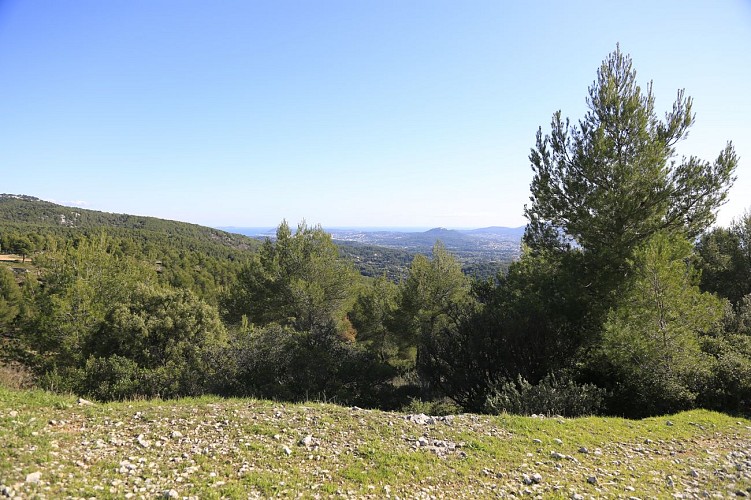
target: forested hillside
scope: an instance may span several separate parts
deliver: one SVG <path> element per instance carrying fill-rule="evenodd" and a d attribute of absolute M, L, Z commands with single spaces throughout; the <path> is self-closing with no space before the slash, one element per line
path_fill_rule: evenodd
<path fill-rule="evenodd" d="M 548 134 L 539 129 L 529 157 L 533 173 L 521 257 L 492 279 L 475 281 L 462 272 L 462 263 L 439 241 L 428 255 L 350 247 L 342 250 L 320 226 L 279 224 L 275 238 L 261 242 L 194 225 L 61 207 L 26 197 L 0 197 L 0 245 L 18 256 L 17 273 L 0 268 L 0 327 L 4 366 L 29 374 L 35 385 L 104 400 L 213 394 L 295 401 L 320 399 L 367 407 L 416 409 L 435 413 L 465 411 L 495 413 L 610 414 L 640 417 L 701 407 L 735 413 L 751 412 L 751 213 L 745 213 L 724 229 L 712 226 L 733 182 L 738 157 L 729 142 L 714 161 L 677 157 L 676 144 L 685 138 L 694 120 L 691 99 L 680 92 L 664 119 L 659 119 L 651 89 L 638 86 L 630 58 L 617 49 L 601 65 L 587 97 L 589 112 L 578 122 L 554 113 Z"/>

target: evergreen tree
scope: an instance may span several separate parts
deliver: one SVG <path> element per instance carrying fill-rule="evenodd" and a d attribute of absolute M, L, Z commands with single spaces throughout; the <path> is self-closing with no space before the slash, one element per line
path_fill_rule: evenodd
<path fill-rule="evenodd" d="M 21 300 L 22 300 L 20 288 L 16 282 L 13 272 L 5 266 L 0 266 L 0 337 L 5 337 L 10 336 L 10 329 L 14 321 L 19 313 Z"/>
<path fill-rule="evenodd" d="M 354 287 L 359 276 L 351 263 L 339 257 L 338 249 L 329 236 L 320 226 L 308 227 L 303 221 L 293 235 L 286 221 L 278 227 L 275 242 L 267 238 L 256 258 L 239 273 L 237 280 L 224 301 L 225 314 L 228 321 L 239 322 L 245 315 L 251 323 L 262 326 L 273 322 L 304 331 L 334 323 L 343 334 L 346 329 L 345 316 L 354 299 Z"/>
<path fill-rule="evenodd" d="M 713 295 L 701 292 L 698 287 L 698 274 L 688 263 L 691 247 L 687 240 L 659 233 L 637 249 L 631 262 L 632 276 L 618 305 L 610 313 L 604 328 L 602 350 L 616 372 L 621 387 L 616 390 L 620 405 L 631 415 L 670 412 L 690 408 L 710 371 L 710 365 L 700 349 L 700 334 L 709 332 L 722 316 L 722 303 Z"/>
<path fill-rule="evenodd" d="M 696 246 L 697 266 L 702 272 L 701 286 L 703 290 L 709 291 L 729 299 L 734 306 L 740 307 L 744 297 L 751 294 L 751 211 L 747 211 L 743 216 L 733 221 L 729 228 L 715 228 L 703 235 Z"/>
<path fill-rule="evenodd" d="M 657 117 L 651 83 L 644 91 L 637 83 L 631 59 L 617 48 L 601 65 L 587 99 L 589 112 L 574 126 L 557 111 L 553 116 L 550 135 L 544 135 L 538 129 L 536 145 L 529 156 L 534 173 L 531 189 L 531 204 L 524 208 L 529 223 L 524 240 L 534 249 L 579 249 L 587 254 L 591 271 L 589 276 L 598 291 L 609 293 L 627 268 L 626 261 L 634 249 L 658 232 L 679 233 L 693 239 L 714 221 L 716 209 L 723 203 L 733 182 L 737 156 L 730 142 L 713 163 L 693 157 L 676 159 L 676 144 L 686 137 L 694 119 L 691 99 L 680 90 L 672 107 L 663 121 Z"/>

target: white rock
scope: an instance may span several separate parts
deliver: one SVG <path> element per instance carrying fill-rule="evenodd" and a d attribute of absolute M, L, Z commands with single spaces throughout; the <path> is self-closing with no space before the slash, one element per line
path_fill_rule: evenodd
<path fill-rule="evenodd" d="M 141 447 L 146 448 L 150 447 L 151 443 L 147 440 L 145 438 L 143 434 L 139 434 L 137 438 L 137 442 Z"/>
<path fill-rule="evenodd" d="M 284 453 L 288 456 L 290 456 L 292 454 L 292 450 L 289 447 L 285 446 L 283 448 Z"/>
<path fill-rule="evenodd" d="M 176 430 L 173 430 L 171 434 L 171 438 L 174 439 L 182 438 L 183 436 L 184 435 L 180 432 Z"/>
<path fill-rule="evenodd" d="M 79 397 L 77 401 L 78 405 L 84 406 L 93 405 L 93 403 L 92 402 L 85 399 Z"/>
<path fill-rule="evenodd" d="M 41 472 L 37 471 L 26 475 L 25 482 L 28 483 L 33 484 L 37 484 L 40 482 L 41 478 Z"/>
<path fill-rule="evenodd" d="M 300 441 L 300 445 L 307 447 L 310 447 L 313 443 L 313 439 L 312 435 L 307 435 Z"/>

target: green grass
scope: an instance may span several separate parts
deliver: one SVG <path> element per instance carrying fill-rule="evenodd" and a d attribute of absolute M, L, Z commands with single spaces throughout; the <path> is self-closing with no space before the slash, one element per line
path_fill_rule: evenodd
<path fill-rule="evenodd" d="M 751 421 L 706 411 L 696 411 L 636 421 L 613 418 L 545 419 L 510 416 L 459 415 L 449 424 L 419 425 L 405 420 L 402 414 L 354 409 L 315 403 L 297 405 L 255 400 L 204 398 L 169 401 L 140 401 L 79 406 L 75 397 L 0 388 L 0 483 L 25 496 L 121 498 L 131 494 L 135 497 L 155 497 L 172 488 L 181 496 L 213 498 L 349 496 L 378 498 L 386 495 L 471 498 L 530 494 L 547 498 L 569 498 L 575 493 L 588 497 L 669 497 L 677 493 L 689 497 L 706 493 L 726 496 L 751 489 Z M 437 447 L 439 454 L 417 443 L 421 437 L 458 446 L 451 449 Z M 25 484 L 27 473 L 41 472 L 40 484 Z M 314 446 L 306 447 L 299 443 L 304 436 L 313 435 Z M 541 475 L 540 483 L 525 484 L 524 476 Z M 139 436 L 150 444 L 147 448 L 138 443 Z M 587 481 L 588 476 L 596 478 L 596 485 Z"/>

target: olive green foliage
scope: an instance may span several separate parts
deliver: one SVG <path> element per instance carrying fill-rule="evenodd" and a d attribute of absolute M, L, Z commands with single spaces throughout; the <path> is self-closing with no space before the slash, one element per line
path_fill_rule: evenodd
<path fill-rule="evenodd" d="M 637 83 L 631 59 L 617 48 L 602 64 L 586 99 L 590 111 L 574 126 L 558 112 L 553 115 L 550 134 L 543 136 L 541 128 L 537 134 L 537 142 L 530 155 L 534 175 L 531 187 L 531 204 L 524 209 L 530 223 L 527 240 L 536 245 L 543 243 L 536 237 L 546 234 L 545 228 L 552 228 L 562 236 L 571 238 L 578 246 L 600 258 L 599 264 L 620 268 L 634 248 L 658 232 L 679 232 L 690 237 L 696 236 L 715 220 L 715 210 L 722 204 L 733 181 L 737 158 L 730 142 L 713 163 L 693 157 L 676 160 L 676 144 L 686 137 L 693 122 L 692 100 L 680 91 L 664 121 L 657 117 L 651 83 L 644 91 Z"/>
<path fill-rule="evenodd" d="M 229 392 L 235 395 L 298 401 L 313 400 L 331 401 L 366 406 L 383 406 L 387 404 L 390 392 L 387 382 L 392 372 L 371 353 L 356 343 L 343 341 L 338 331 L 332 326 L 304 331 L 297 331 L 288 326 L 273 323 L 263 328 L 251 328 L 235 338 L 235 344 L 225 357 L 237 371 L 233 376 Z"/>
<path fill-rule="evenodd" d="M 344 322 L 345 316 L 352 303 L 358 276 L 351 262 L 341 259 L 336 246 L 329 235 L 320 226 L 308 227 L 303 221 L 293 235 L 286 221 L 278 227 L 275 240 L 267 239 L 253 260 L 239 272 L 237 279 L 223 303 L 226 319 L 237 324 L 244 315 L 252 323 L 260 326 L 275 323 L 286 326 L 290 326 L 299 331 L 305 331 L 334 324 L 344 333 L 346 326 Z"/>
<path fill-rule="evenodd" d="M 692 407 L 699 391 L 710 372 L 708 360 L 701 351 L 699 334 L 710 331 L 721 318 L 723 305 L 715 296 L 700 292 L 696 273 L 688 263 L 691 249 L 688 241 L 659 233 L 635 251 L 630 282 L 618 306 L 611 311 L 604 327 L 602 350 L 616 373 L 625 393 L 617 395 L 630 414 L 647 414 L 675 411 Z"/>
<path fill-rule="evenodd" d="M 473 295 L 480 305 L 474 304 L 467 308 L 453 327 L 443 329 L 424 350 L 423 373 L 447 395 L 470 411 L 483 411 L 488 397 L 501 380 L 514 380 L 520 376 L 534 385 L 549 373 L 563 369 L 573 364 L 582 341 L 581 336 L 586 320 L 587 305 L 580 290 L 576 287 L 579 268 L 577 255 L 532 255 L 528 251 L 520 261 L 512 264 L 507 275 L 500 277 L 495 284 L 486 282 L 475 286 Z"/>
<path fill-rule="evenodd" d="M 711 377 L 701 395 L 699 402 L 702 406 L 728 412 L 751 414 L 751 294 L 744 297 L 736 307 L 732 307 L 730 303 L 726 303 L 723 321 L 718 327 L 700 339 L 702 351 L 708 356 L 711 369 Z"/>
<path fill-rule="evenodd" d="M 404 353 L 415 345 L 405 341 L 393 331 L 392 324 L 396 315 L 399 287 L 384 275 L 371 280 L 367 285 L 363 286 L 349 314 L 349 318 L 357 332 L 357 341 L 362 345 L 366 346 L 384 362 L 388 361 L 398 365 L 398 359 L 410 359 L 410 355 Z"/>
<path fill-rule="evenodd" d="M 149 263 L 157 270 L 159 283 L 182 288 L 188 288 L 210 304 L 217 304 L 219 295 L 232 281 L 237 273 L 258 246 L 258 242 L 246 237 L 192 224 L 123 214 L 114 214 L 61 206 L 26 196 L 0 195 L 0 241 L 3 251 L 12 251 L 13 242 L 20 238 L 28 239 L 32 246 L 31 254 L 55 252 L 79 238 L 91 238 L 103 232 L 108 235 L 107 251 L 118 257 L 125 256 Z"/>
<path fill-rule="evenodd" d="M 400 286 L 398 301 L 398 316 L 394 326 L 402 338 L 415 345 L 424 343 L 443 329 L 456 324 L 464 309 L 471 303 L 470 288 L 470 281 L 461 271 L 461 265 L 445 248 L 441 242 L 437 242 L 432 249 L 432 259 L 422 255 L 416 255 L 410 267 L 408 277 Z"/>
<path fill-rule="evenodd" d="M 144 396 L 172 397 L 202 394 L 210 390 L 220 368 L 221 361 L 212 357 L 228 344 L 227 334 L 216 309 L 203 302 L 188 290 L 165 289 L 147 285 L 137 285 L 128 300 L 112 306 L 95 333 L 87 339 L 84 351 L 88 355 L 81 391 L 100 399 L 120 399 Z"/>
<path fill-rule="evenodd" d="M 587 114 L 575 124 L 555 113 L 547 136 L 540 130 L 529 158 L 534 172 L 529 205 L 524 210 L 529 221 L 524 240 L 529 247 L 517 269 L 529 269 L 514 282 L 516 269 L 512 266 L 502 304 L 514 311 L 517 307 L 514 297 L 530 298 L 526 313 L 510 321 L 505 339 L 520 334 L 538 349 L 561 349 L 565 368 L 573 369 L 575 378 L 601 383 L 614 390 L 609 411 L 643 414 L 693 406 L 710 369 L 699 347 L 699 335 L 717 319 L 720 303 L 696 289 L 697 277 L 686 264 L 689 245 L 684 241 L 700 234 L 714 221 L 717 208 L 723 203 L 734 180 L 737 157 L 730 142 L 712 163 L 695 157 L 677 158 L 676 144 L 685 138 L 694 120 L 691 101 L 681 90 L 664 120 L 658 119 L 651 84 L 644 90 L 637 83 L 631 59 L 617 48 L 602 64 L 589 91 Z M 530 358 L 527 366 L 535 367 L 535 358 Z M 556 367 L 543 363 L 548 370 L 557 371 Z"/>
<path fill-rule="evenodd" d="M 19 312 L 22 299 L 21 291 L 11 270 L 4 266 L 0 268 L 0 337 L 5 336 L 10 336 L 10 330 Z"/>
<path fill-rule="evenodd" d="M 745 296 L 751 293 L 751 211 L 747 211 L 743 216 L 733 221 L 729 228 L 717 227 L 702 236 L 696 246 L 696 265 L 702 272 L 702 289 L 715 293 L 730 300 L 732 304 L 739 305 Z"/>
<path fill-rule="evenodd" d="M 593 384 L 578 384 L 566 376 L 560 378 L 550 373 L 536 384 L 532 384 L 519 375 L 515 381 L 505 381 L 493 387 L 486 401 L 485 411 L 492 414 L 512 413 L 522 415 L 544 414 L 549 416 L 558 415 L 569 417 L 574 417 L 599 414 L 604 405 L 606 391 Z"/>
<path fill-rule="evenodd" d="M 104 234 L 91 239 L 81 238 L 56 252 L 49 252 L 37 259 L 37 264 L 43 268 L 43 286 L 35 291 L 34 304 L 36 314 L 28 319 L 22 340 L 26 353 L 38 373 L 58 372 L 63 374 L 82 367 L 85 362 L 85 345 L 96 332 L 112 305 L 128 301 L 137 284 L 156 281 L 156 272 L 134 259 L 116 256 L 107 251 L 109 240 Z"/>
<path fill-rule="evenodd" d="M 113 241 L 104 234 L 90 238 L 80 237 L 54 252 L 47 252 L 37 257 L 36 263 L 42 270 L 42 286 L 34 285 L 31 279 L 24 288 L 25 301 L 31 305 L 25 311 L 20 335 L 11 346 L 16 349 L 16 355 L 35 371 L 42 386 L 59 390 L 70 390 L 102 399 L 118 399 L 136 396 L 169 396 L 198 394 L 208 390 L 217 362 L 210 363 L 209 357 L 227 338 L 216 310 L 187 290 L 174 290 L 158 285 L 158 276 L 153 266 L 113 251 Z"/>
<path fill-rule="evenodd" d="M 443 360 L 439 353 L 443 352 L 442 347 L 448 344 L 463 317 L 477 306 L 471 291 L 471 281 L 462 273 L 460 263 L 449 253 L 441 243 L 437 242 L 434 246 L 430 260 L 420 255 L 416 256 L 410 268 L 408 277 L 401 287 L 399 303 L 400 321 L 396 324 L 401 328 L 399 333 L 407 338 L 414 338 L 417 346 L 417 371 L 428 381 L 440 388 L 441 377 L 434 377 Z"/>

